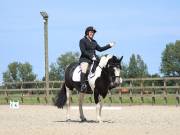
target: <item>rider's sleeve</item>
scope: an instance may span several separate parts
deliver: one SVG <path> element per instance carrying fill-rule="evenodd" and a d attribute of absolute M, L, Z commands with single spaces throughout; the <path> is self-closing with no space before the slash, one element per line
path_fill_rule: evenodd
<path fill-rule="evenodd" d="M 82 40 L 80 40 L 79 44 L 81 52 L 86 58 L 92 59 L 92 58 L 91 54 L 87 51 L 86 52 L 86 47 L 84 46 L 86 46 L 84 41 Z"/>
<path fill-rule="evenodd" d="M 97 44 L 97 41 L 96 44 L 96 50 L 102 52 L 100 51 L 104 51 L 110 48 L 112 47 L 109 45 L 109 44 L 105 46 L 102 47 Z"/>

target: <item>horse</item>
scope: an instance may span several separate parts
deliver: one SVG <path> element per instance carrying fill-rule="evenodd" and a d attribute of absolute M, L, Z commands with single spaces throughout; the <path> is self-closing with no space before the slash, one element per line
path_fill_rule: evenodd
<path fill-rule="evenodd" d="M 96 104 L 96 121 L 98 122 L 102 122 L 101 117 L 102 104 L 102 100 L 107 96 L 108 90 L 110 90 L 118 86 L 122 83 L 122 79 L 120 76 L 121 66 L 121 62 L 123 58 L 123 56 L 120 58 L 115 57 L 117 56 L 111 55 L 105 55 L 100 58 L 100 60 L 98 66 L 97 66 L 95 71 L 95 75 L 91 77 L 89 75 L 88 78 L 88 89 L 90 89 L 93 91 L 95 104 Z M 80 90 L 81 86 L 80 79 L 80 73 L 76 71 L 79 67 L 79 63 L 72 63 L 66 68 L 65 73 L 65 80 L 63 84 L 61 89 L 57 95 L 54 103 L 58 108 L 62 108 L 66 103 L 67 107 L 66 121 L 71 121 L 70 116 L 70 98 L 71 92 L 74 88 L 79 91 L 79 106 L 80 120 L 83 122 L 87 121 L 86 117 L 84 115 L 82 106 L 85 93 L 81 93 Z M 79 77 L 78 81 L 74 81 L 75 79 L 73 81 L 73 74 L 76 78 L 77 76 Z M 78 74 L 74 75 L 75 73 L 74 74 L 75 70 Z"/>

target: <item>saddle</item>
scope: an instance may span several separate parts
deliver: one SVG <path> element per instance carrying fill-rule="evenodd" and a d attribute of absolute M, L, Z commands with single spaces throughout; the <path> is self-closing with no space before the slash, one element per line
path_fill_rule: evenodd
<path fill-rule="evenodd" d="M 72 80 L 75 82 L 80 82 L 81 80 L 81 68 L 79 64 L 75 69 L 72 76 Z M 91 72 L 93 65 L 93 63 L 88 70 L 87 73 L 88 75 L 87 77 L 88 81 L 90 77 L 91 79 L 94 75 L 95 74 Z"/>

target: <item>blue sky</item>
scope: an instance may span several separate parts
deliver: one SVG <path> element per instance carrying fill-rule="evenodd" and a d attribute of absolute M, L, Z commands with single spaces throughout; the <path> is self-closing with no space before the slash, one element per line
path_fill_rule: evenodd
<path fill-rule="evenodd" d="M 57 57 L 66 52 L 71 51 L 75 52 L 79 51 L 79 41 L 84 35 L 84 31 L 87 26 L 92 25 L 96 28 L 98 32 L 95 36 L 95 38 L 100 45 L 104 45 L 111 41 L 115 41 L 117 46 L 105 52 L 106 53 L 114 54 L 119 56 L 123 55 L 125 64 L 129 62 L 129 57 L 133 54 L 140 54 L 147 65 L 149 73 L 159 73 L 161 58 L 161 54 L 167 43 L 174 42 L 180 38 L 180 0 L 138 0 L 134 1 L 130 0 L 113 0 L 109 1 L 101 0 L 92 0 L 88 1 L 80 0 L 73 1 L 67 0 L 61 1 L 63 0 L 31 0 L 27 1 L 23 0 L 18 0 L 14 1 L 10 0 L 0 0 L 0 15 L 1 19 L 0 24 L 0 44 L 1 48 L 0 59 L 0 81 L 2 81 L 2 73 L 6 71 L 8 64 L 15 61 L 22 62 L 28 62 L 33 65 L 33 70 L 37 75 L 40 80 L 44 74 L 44 48 L 43 25 L 43 21 L 39 12 L 43 10 L 47 11 L 49 15 L 49 64 L 56 61 Z"/>

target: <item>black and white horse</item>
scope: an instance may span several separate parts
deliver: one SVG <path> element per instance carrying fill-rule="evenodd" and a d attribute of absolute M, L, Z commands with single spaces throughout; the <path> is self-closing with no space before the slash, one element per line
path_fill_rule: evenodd
<path fill-rule="evenodd" d="M 94 91 L 94 100 L 96 104 L 96 111 L 97 121 L 102 123 L 101 119 L 102 101 L 103 98 L 105 98 L 109 90 L 118 86 L 119 86 L 122 81 L 120 77 L 121 63 L 123 56 L 119 59 L 115 56 L 109 55 L 105 55 L 100 58 L 100 60 L 99 64 L 96 69 L 95 74 L 95 76 L 91 77 L 88 76 L 88 84 L 89 82 L 88 88 Z M 66 118 L 68 122 L 70 119 L 70 98 L 71 92 L 74 88 L 80 91 L 80 86 L 81 88 L 80 81 L 80 74 L 81 73 L 77 72 L 79 63 L 71 63 L 67 68 L 65 72 L 65 81 L 60 91 L 57 96 L 55 101 L 55 105 L 59 108 L 63 108 L 64 105 L 67 104 L 67 116 Z M 79 107 L 80 117 L 81 121 L 86 121 L 86 119 L 83 113 L 83 111 L 82 106 L 85 93 L 80 93 L 79 91 Z"/>

